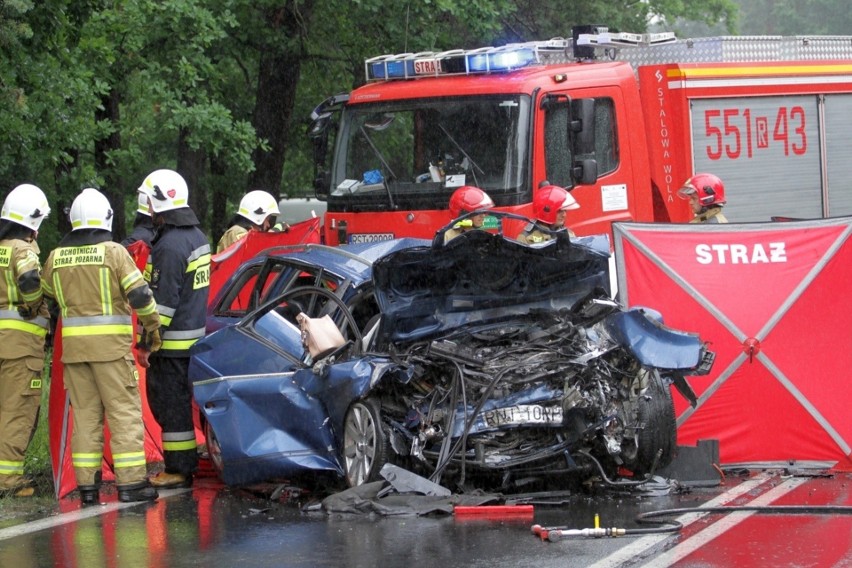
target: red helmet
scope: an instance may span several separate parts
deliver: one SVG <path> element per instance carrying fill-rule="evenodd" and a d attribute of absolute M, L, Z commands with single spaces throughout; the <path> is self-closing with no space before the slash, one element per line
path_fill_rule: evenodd
<path fill-rule="evenodd" d="M 706 173 L 697 173 L 690 178 L 684 183 L 683 187 L 678 190 L 678 195 L 683 198 L 687 199 L 694 194 L 698 196 L 699 202 L 702 206 L 707 207 L 714 205 L 723 205 L 726 203 L 724 186 L 721 180 L 715 175 Z"/>
<path fill-rule="evenodd" d="M 452 194 L 449 204 L 449 208 L 451 215 L 455 218 L 470 212 L 481 209 L 489 209 L 494 207 L 494 203 L 490 197 L 482 190 L 473 186 L 463 186 L 458 189 Z"/>
<path fill-rule="evenodd" d="M 546 224 L 551 225 L 555 223 L 559 211 L 571 210 L 580 208 L 580 206 L 567 190 L 561 187 L 554 185 L 546 185 L 538 190 L 534 196 L 533 205 L 534 216 L 539 221 Z"/>

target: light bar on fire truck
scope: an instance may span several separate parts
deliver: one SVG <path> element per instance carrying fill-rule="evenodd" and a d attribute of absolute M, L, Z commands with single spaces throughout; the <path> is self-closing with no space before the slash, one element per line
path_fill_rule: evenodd
<path fill-rule="evenodd" d="M 577 45 L 605 48 L 625 48 L 664 44 L 676 42 L 677 38 L 673 32 L 665 32 L 645 34 L 639 34 L 623 32 L 619 33 L 604 32 L 597 34 L 579 34 L 577 41 Z"/>
<path fill-rule="evenodd" d="M 366 81 L 377 81 L 391 79 L 408 79 L 449 75 L 504 72 L 534 65 L 567 60 L 567 52 L 570 42 L 562 38 L 555 38 L 551 40 L 514 44 L 498 47 L 486 47 L 469 50 L 459 49 L 441 52 L 425 52 L 384 55 L 365 60 Z"/>

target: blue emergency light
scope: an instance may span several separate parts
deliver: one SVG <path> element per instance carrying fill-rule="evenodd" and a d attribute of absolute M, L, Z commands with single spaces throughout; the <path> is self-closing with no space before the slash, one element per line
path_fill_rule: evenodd
<path fill-rule="evenodd" d="M 498 47 L 486 47 L 470 50 L 455 50 L 440 52 L 428 52 L 393 54 L 379 56 L 365 60 L 367 82 L 392 79 L 409 79 L 459 74 L 476 74 L 505 72 L 534 65 L 549 63 L 564 62 L 568 59 L 568 49 L 570 42 L 561 38 L 545 41 L 514 44 Z"/>

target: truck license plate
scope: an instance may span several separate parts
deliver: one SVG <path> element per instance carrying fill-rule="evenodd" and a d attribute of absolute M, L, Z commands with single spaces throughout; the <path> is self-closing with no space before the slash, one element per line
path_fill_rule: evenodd
<path fill-rule="evenodd" d="M 563 421 L 563 411 L 561 406 L 521 405 L 517 405 L 483 412 L 483 417 L 488 427 L 499 427 L 517 425 L 561 425 Z"/>
<path fill-rule="evenodd" d="M 351 234 L 349 237 L 349 243 L 356 244 L 369 243 L 392 240 L 394 237 L 393 233 L 367 233 L 365 234 Z"/>

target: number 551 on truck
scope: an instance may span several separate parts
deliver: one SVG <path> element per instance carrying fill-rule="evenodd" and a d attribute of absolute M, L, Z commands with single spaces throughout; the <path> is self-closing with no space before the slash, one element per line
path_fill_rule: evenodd
<path fill-rule="evenodd" d="M 534 191 L 546 182 L 568 188 L 581 207 L 570 212 L 567 222 L 578 235 L 609 232 L 612 221 L 685 222 L 692 218 L 688 204 L 676 195 L 681 183 L 695 172 L 708 171 L 724 180 L 727 196 L 725 215 L 731 222 L 766 221 L 773 217 L 816 218 L 852 214 L 852 37 L 732 36 L 678 40 L 671 34 L 610 33 L 602 26 L 581 26 L 572 30 L 572 37 L 478 49 L 384 55 L 365 61 L 366 84 L 347 94 L 332 96 L 315 108 L 309 134 L 314 143 L 316 167 L 315 191 L 327 204 L 323 238 L 327 244 L 374 241 L 406 236 L 428 238 L 449 222 L 448 199 L 457 188 L 471 184 L 486 191 L 499 209 L 531 216 Z M 502 229 L 511 236 L 524 227 L 509 221 Z"/>

